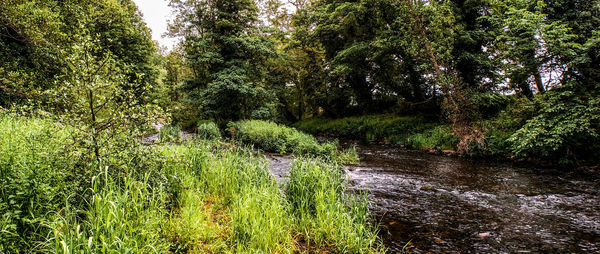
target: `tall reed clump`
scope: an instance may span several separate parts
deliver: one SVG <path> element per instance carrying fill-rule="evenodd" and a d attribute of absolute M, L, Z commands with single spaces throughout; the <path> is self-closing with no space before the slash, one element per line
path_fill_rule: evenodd
<path fill-rule="evenodd" d="M 56 253 L 103 253 L 107 252 L 122 253 L 159 253 L 166 252 L 170 246 L 161 238 L 160 227 L 165 221 L 165 194 L 158 188 L 149 188 L 148 175 L 142 181 L 126 177 L 121 185 L 107 177 L 107 173 L 103 173 L 93 179 L 92 195 L 86 208 L 79 210 L 67 205 L 62 209 L 54 222 L 50 224 L 53 230 L 53 247 L 50 251 Z"/>
<path fill-rule="evenodd" d="M 269 152 L 302 154 L 326 157 L 335 157 L 337 150 L 337 145 L 334 141 L 321 144 L 312 136 L 299 131 L 293 128 L 288 127 L 271 122 L 258 120 L 247 120 L 231 124 L 229 128 L 233 128 L 234 138 L 244 143 L 252 144 L 259 148 Z"/>
<path fill-rule="evenodd" d="M 198 123 L 197 130 L 198 138 L 204 139 L 207 140 L 217 140 L 222 138 L 221 133 L 218 127 L 214 122 L 210 121 L 203 121 Z"/>
<path fill-rule="evenodd" d="M 315 248 L 319 251 L 330 251 L 344 253 L 369 253 L 381 251 L 381 246 L 377 236 L 377 230 L 370 220 L 366 197 L 349 193 L 346 187 L 343 169 L 334 165 L 330 165 L 318 160 L 306 159 L 295 161 L 292 166 L 290 177 L 285 189 L 287 199 L 291 206 L 291 211 L 295 219 L 295 227 L 298 232 L 302 232 L 302 236 L 309 248 Z"/>

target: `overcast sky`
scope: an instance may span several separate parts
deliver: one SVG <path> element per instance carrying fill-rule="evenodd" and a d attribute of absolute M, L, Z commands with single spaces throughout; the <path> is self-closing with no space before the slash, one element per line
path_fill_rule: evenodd
<path fill-rule="evenodd" d="M 171 50 L 178 40 L 169 38 L 163 38 L 164 33 L 167 32 L 167 26 L 168 20 L 172 19 L 172 13 L 171 9 L 168 5 L 168 0 L 133 0 L 136 4 L 138 8 L 143 14 L 144 19 L 148 26 L 152 31 L 152 35 L 153 39 L 159 42 L 160 46 L 164 46 Z"/>

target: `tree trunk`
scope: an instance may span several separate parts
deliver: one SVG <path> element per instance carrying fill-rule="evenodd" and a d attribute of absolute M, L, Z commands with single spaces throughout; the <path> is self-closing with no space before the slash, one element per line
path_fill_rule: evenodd
<path fill-rule="evenodd" d="M 298 82 L 298 84 L 296 84 L 296 86 L 298 93 L 298 120 L 303 120 L 303 116 L 305 111 L 304 99 L 304 95 L 302 87 L 300 85 L 301 82 Z"/>
<path fill-rule="evenodd" d="M 536 85 L 537 88 L 539 93 L 541 94 L 545 93 L 545 89 L 540 72 L 537 69 L 534 75 L 533 74 Z"/>
<path fill-rule="evenodd" d="M 91 120 L 90 124 L 92 137 L 94 154 L 95 154 L 97 162 L 100 162 L 100 158 L 99 147 L 97 139 L 97 134 L 98 134 L 96 129 L 97 125 L 96 120 L 96 113 L 95 111 L 93 99 L 94 99 L 93 92 L 92 90 L 88 90 L 88 96 L 90 112 Z"/>

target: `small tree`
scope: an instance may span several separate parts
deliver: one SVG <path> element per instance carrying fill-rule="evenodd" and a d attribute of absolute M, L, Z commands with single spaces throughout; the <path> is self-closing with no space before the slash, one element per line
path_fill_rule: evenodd
<path fill-rule="evenodd" d="M 139 103 L 140 98 L 135 96 L 125 76 L 127 73 L 119 68 L 111 52 L 100 47 L 97 40 L 84 33 L 70 49 L 62 51 L 69 68 L 68 72 L 53 91 L 53 102 L 66 119 L 80 130 L 81 136 L 75 138 L 75 144 L 83 144 L 88 147 L 96 162 L 100 163 L 105 153 L 103 149 L 111 144 L 112 139 L 127 137 L 135 137 L 137 131 L 145 124 L 150 122 L 147 117 L 157 112 L 157 108 Z M 140 94 L 139 87 L 135 94 Z"/>

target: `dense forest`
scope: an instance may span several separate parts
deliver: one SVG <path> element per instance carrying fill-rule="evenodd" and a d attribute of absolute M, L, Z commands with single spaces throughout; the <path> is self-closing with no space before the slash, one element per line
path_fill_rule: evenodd
<path fill-rule="evenodd" d="M 345 195 L 343 176 L 329 169 L 357 161 L 355 150 L 341 150 L 336 142 L 320 143 L 308 133 L 488 159 L 526 161 L 571 169 L 597 166 L 600 153 L 600 1 L 596 0 L 352 0 L 169 0 L 174 13 L 167 36 L 180 39 L 172 51 L 161 47 L 152 37 L 140 11 L 132 0 L 1 0 L 0 9 L 0 252 L 59 252 L 63 253 L 130 252 L 290 252 L 294 251 L 356 253 L 383 251 L 362 196 Z M 277 184 L 270 179 L 262 157 L 246 144 L 264 151 L 298 155 L 283 197 Z M 144 145 L 140 138 L 156 132 L 151 125 L 162 125 L 157 146 Z M 198 140 L 186 145 L 179 130 L 197 133 Z"/>

